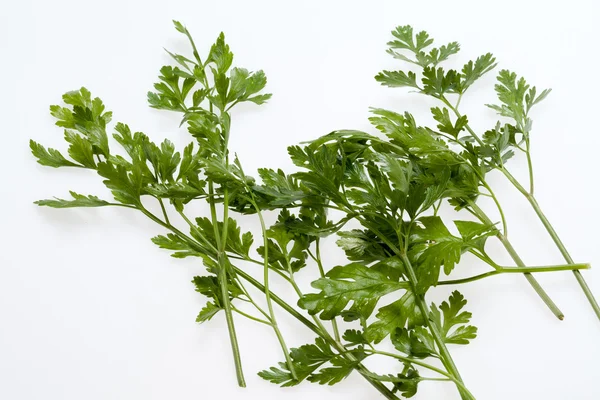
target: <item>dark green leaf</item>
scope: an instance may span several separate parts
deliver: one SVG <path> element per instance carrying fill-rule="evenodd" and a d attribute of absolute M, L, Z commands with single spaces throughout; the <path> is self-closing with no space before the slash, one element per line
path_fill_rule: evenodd
<path fill-rule="evenodd" d="M 493 69 L 497 65 L 495 57 L 491 53 L 487 53 L 477 58 L 475 62 L 471 61 L 464 65 L 462 72 L 462 94 L 469 87 L 478 79 L 486 73 Z"/>
<path fill-rule="evenodd" d="M 222 309 L 213 303 L 212 302 L 208 302 L 202 309 L 199 313 L 196 319 L 196 322 L 201 323 L 208 321 Z"/>
<path fill-rule="evenodd" d="M 382 85 L 392 87 L 408 87 L 419 88 L 416 79 L 416 75 L 414 72 L 394 71 L 383 71 L 375 76 L 376 81 L 380 82 Z"/>
<path fill-rule="evenodd" d="M 232 63 L 233 59 L 233 54 L 230 50 L 229 46 L 225 42 L 225 38 L 224 33 L 221 32 L 215 43 L 211 46 L 210 52 L 207 59 L 207 63 L 215 63 L 218 72 L 223 73 L 227 71 L 230 67 Z"/>
<path fill-rule="evenodd" d="M 191 256 L 201 257 L 203 255 L 200 253 L 188 243 L 175 234 L 170 233 L 165 236 L 161 235 L 152 238 L 152 242 L 159 246 L 161 248 L 175 251 L 172 255 L 172 257 L 179 258 L 183 258 Z"/>
<path fill-rule="evenodd" d="M 408 290 L 400 299 L 386 306 L 380 308 L 376 316 L 377 320 L 369 326 L 365 332 L 365 336 L 368 341 L 373 341 L 377 343 L 393 332 L 398 328 L 402 328 L 406 327 L 410 328 L 418 325 L 422 325 L 424 321 L 422 314 L 417 305 L 415 295 Z"/>
<path fill-rule="evenodd" d="M 56 208 L 62 208 L 85 207 L 99 207 L 112 205 L 109 202 L 102 200 L 95 196 L 87 196 L 83 195 L 70 191 L 70 193 L 74 200 L 65 200 L 57 198 L 53 199 L 43 200 L 39 200 L 34 203 L 40 206 L 46 206 Z"/>
<path fill-rule="evenodd" d="M 431 308 L 431 317 L 440 329 L 446 343 L 461 344 L 467 344 L 476 337 L 477 328 L 468 324 L 472 316 L 471 312 L 461 311 L 467 303 L 463 295 L 456 291 L 454 291 L 449 298 L 448 302 L 442 302 L 439 309 L 433 304 Z M 439 311 L 442 310 L 443 318 Z"/>
<path fill-rule="evenodd" d="M 359 301 L 365 298 L 379 298 L 387 294 L 407 287 L 407 282 L 399 282 L 391 280 L 384 274 L 358 263 L 353 263 L 345 266 L 337 266 L 329 271 L 326 278 L 320 278 L 312 283 L 313 287 L 322 290 L 317 294 L 306 294 L 299 302 L 299 306 L 309 311 L 310 315 L 320 314 L 320 319 L 332 319 L 342 311 L 350 301 Z"/>
<path fill-rule="evenodd" d="M 57 150 L 50 148 L 47 149 L 33 140 L 30 140 L 30 146 L 32 153 L 37 159 L 38 163 L 42 165 L 54 167 L 78 167 L 82 166 L 68 160 Z"/>
<path fill-rule="evenodd" d="M 435 347 L 432 346 L 426 341 L 421 340 L 418 333 L 413 330 L 410 331 L 403 328 L 397 328 L 390 336 L 392 343 L 397 350 L 411 357 L 420 358 L 425 358 L 437 354 Z M 426 332 L 428 331 L 420 330 Z"/>
<path fill-rule="evenodd" d="M 366 344 L 368 343 L 365 338 L 362 331 L 357 330 L 353 329 L 349 329 L 344 332 L 342 337 L 344 340 L 352 345 L 359 345 Z"/>
<path fill-rule="evenodd" d="M 465 127 L 468 123 L 467 117 L 465 116 L 458 117 L 455 123 L 453 123 L 450 117 L 448 109 L 446 108 L 441 109 L 437 107 L 431 109 L 434 119 L 439 123 L 437 126 L 440 131 L 449 134 L 455 138 L 463 131 Z"/>

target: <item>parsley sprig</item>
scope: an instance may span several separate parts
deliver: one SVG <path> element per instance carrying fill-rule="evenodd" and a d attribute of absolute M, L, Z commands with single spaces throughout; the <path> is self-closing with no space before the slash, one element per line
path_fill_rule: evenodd
<path fill-rule="evenodd" d="M 467 116 L 460 113 L 459 108 L 462 97 L 475 81 L 495 68 L 497 64 L 494 55 L 488 53 L 466 63 L 460 72 L 452 69 L 447 70 L 437 65 L 452 55 L 458 53 L 460 46 L 455 42 L 439 48 L 432 47 L 433 41 L 425 31 L 414 34 L 411 26 L 400 26 L 392 33 L 395 40 L 388 42 L 388 52 L 396 58 L 419 66 L 423 84 L 417 84 L 416 72 L 392 71 L 383 71 L 375 77 L 381 84 L 392 87 L 407 87 L 415 89 L 420 93 L 436 98 L 446 107 L 431 109 L 433 117 L 438 123 L 439 137 L 463 152 L 463 156 L 480 172 L 480 180 L 496 203 L 502 219 L 503 231 L 498 237 L 518 266 L 524 268 L 524 264 L 508 240 L 507 223 L 501 206 L 495 195 L 485 182 L 485 173 L 493 169 L 501 172 L 509 181 L 528 201 L 568 264 L 573 265 L 574 261 L 553 227 L 541 209 L 534 195 L 534 177 L 531 153 L 531 133 L 533 124 L 530 115 L 532 108 L 550 95 L 551 89 L 539 90 L 514 72 L 504 69 L 498 73 L 495 89 L 500 104 L 486 105 L 510 122 L 506 123 L 499 122 L 491 129 L 479 136 L 469 125 Z M 519 182 L 506 167 L 506 163 L 518 151 L 524 153 L 527 160 L 529 176 L 529 189 Z M 580 271 L 574 268 L 573 273 L 596 314 L 600 319 L 600 308 Z M 563 316 L 532 276 L 526 274 L 527 280 L 561 320 Z M 484 222 L 490 220 L 483 211 L 473 204 L 466 208 Z"/>
<path fill-rule="evenodd" d="M 225 317 L 239 386 L 245 385 L 234 317 L 245 318 L 272 328 L 285 360 L 259 373 L 262 378 L 282 386 L 295 386 L 305 381 L 332 386 L 356 371 L 387 399 L 414 397 L 422 381 L 446 381 L 455 384 L 463 399 L 475 399 L 464 383 L 448 348 L 467 344 L 478 335 L 463 295 L 456 289 L 441 305 L 427 302 L 427 292 L 438 285 L 458 285 L 505 273 L 523 273 L 557 316 L 563 315 L 533 278 L 532 273 L 572 270 L 580 277 L 579 270 L 589 268 L 588 264 L 557 265 L 527 268 L 507 239 L 507 222 L 498 199 L 484 177 L 491 169 L 499 169 L 518 184 L 503 166 L 516 148 L 525 151 L 531 168 L 529 136 L 531 125 L 529 110 L 549 93 L 539 93 L 511 73 L 502 73 L 497 89 L 501 105 L 492 107 L 515 124 L 499 124 L 479 138 L 458 110 L 460 99 L 467 89 L 496 65 L 490 53 L 466 64 L 461 71 L 445 70 L 438 65 L 460 50 L 457 42 L 432 48 L 433 41 L 426 32 L 413 33 L 412 27 L 397 27 L 388 53 L 421 69 L 421 79 L 412 71 L 383 71 L 376 79 L 388 86 L 410 87 L 441 101 L 445 107 L 431 109 L 436 127 L 420 126 L 411 114 L 373 108 L 370 120 L 378 134 L 347 130 L 332 132 L 311 142 L 289 147 L 288 152 L 299 171 L 288 174 L 281 170 L 259 169 L 259 179 L 247 175 L 239 158 L 229 152 L 233 108 L 244 101 L 263 105 L 271 96 L 263 92 L 267 81 L 264 72 L 233 67 L 233 55 L 222 33 L 202 59 L 187 27 L 175 21 L 175 28 L 188 38 L 192 57 L 169 52 L 177 66 L 164 66 L 148 100 L 152 108 L 176 112 L 194 140 L 179 153 L 168 139 L 159 144 L 121 122 L 113 126 L 115 147 L 108 135 L 113 114 L 85 88 L 64 94 L 64 105 L 51 106 L 51 113 L 63 129 L 68 154 L 30 141 L 32 153 L 44 166 L 84 168 L 95 171 L 112 193 L 114 201 L 70 191 L 71 199 L 58 198 L 36 201 L 38 205 L 56 208 L 118 206 L 141 212 L 163 230 L 151 240 L 176 258 L 198 257 L 208 273 L 191 279 L 196 291 L 208 299 L 195 320 L 204 324 L 222 311 Z M 313 342 L 289 349 L 280 331 L 275 313 L 280 308 L 316 334 Z M 491 270 L 467 278 L 443 279 L 458 267 L 464 253 L 473 254 Z M 337 245 L 344 250 L 348 262 L 335 266 L 325 265 L 321 254 L 322 238 L 337 234 Z M 486 242 L 495 237 L 501 241 L 517 266 L 501 266 L 486 251 Z M 297 305 L 288 304 L 269 286 L 272 274 L 280 275 L 297 295 Z M 231 216 L 236 213 L 256 216 L 261 227 L 260 244 Z M 364 365 L 366 358 L 385 357 L 397 360 L 400 366 L 391 372 L 373 372 Z M 477 221 L 443 220 L 439 212 L 444 203 L 469 211 Z M 501 228 L 476 204 L 479 196 L 491 196 L 501 214 Z M 314 271 L 313 291 L 299 287 L 296 276 Z M 205 215 L 190 217 L 190 204 L 197 201 L 206 203 Z M 250 285 L 264 294 L 265 307 L 247 290 Z M 277 221 L 268 227 L 263 214 L 278 213 Z M 532 184 L 527 196 L 537 208 Z M 384 341 L 393 346 L 394 352 L 380 349 Z M 255 278 L 254 267 L 259 265 L 262 279 Z M 155 202 L 158 213 L 152 212 L 149 201 Z M 455 225 L 458 234 L 450 233 L 449 224 Z M 350 222 L 359 225 L 353 229 L 346 228 Z"/>

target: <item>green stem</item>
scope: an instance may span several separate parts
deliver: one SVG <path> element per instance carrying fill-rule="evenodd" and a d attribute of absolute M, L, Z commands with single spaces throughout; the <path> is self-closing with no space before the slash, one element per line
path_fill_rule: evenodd
<path fill-rule="evenodd" d="M 530 149 L 530 142 L 529 137 L 527 134 L 526 141 L 526 152 L 525 150 L 528 165 L 529 177 L 530 188 L 529 193 L 532 197 L 534 194 L 534 184 L 533 167 Z"/>
<path fill-rule="evenodd" d="M 270 295 L 271 299 L 283 309 L 315 333 L 322 338 L 339 351 L 341 355 L 351 361 L 357 361 L 353 355 L 348 353 L 346 348 L 332 338 L 319 320 L 320 327 L 313 323 L 275 294 L 271 292 Z M 355 368 L 362 376 L 388 400 L 400 400 L 390 389 L 380 382 L 369 377 L 370 372 L 362 363 L 358 363 Z M 170 230 L 182 239 L 190 244 L 195 250 L 202 251 L 206 250 L 200 244 L 173 226 L 166 224 L 141 206 L 138 209 L 156 223 Z M 232 265 L 233 270 L 237 276 L 242 278 L 263 293 L 265 292 L 265 287 L 250 275 L 239 268 Z"/>
<path fill-rule="evenodd" d="M 565 315 L 562 312 L 545 291 L 534 277 L 529 273 L 524 273 L 525 277 L 539 296 L 558 319 L 563 320 Z M 516 251 L 509 240 L 500 231 L 497 236 L 497 237 L 503 245 L 517 266 L 521 268 L 526 268 L 525 264 Z M 469 201 L 469 205 L 473 209 L 474 213 L 483 222 L 487 224 L 492 224 L 492 223 L 483 210 L 473 201 Z"/>
<path fill-rule="evenodd" d="M 161 198 L 157 198 L 159 202 L 163 215 L 167 224 L 170 224 L 167 212 L 166 213 L 166 208 L 165 208 L 163 200 Z"/>
<path fill-rule="evenodd" d="M 457 117 L 458 118 L 462 117 L 462 116 L 458 110 L 458 108 L 453 106 L 443 95 L 441 99 L 454 113 Z M 485 145 L 482 140 L 478 137 L 471 127 L 467 124 L 465 127 L 469 133 L 477 142 L 480 146 L 484 146 Z"/>
<path fill-rule="evenodd" d="M 234 306 L 232 306 L 232 310 L 245 317 L 252 320 L 260 323 L 265 324 L 269 326 L 271 326 L 273 325 L 269 322 L 265 320 L 255 317 L 240 310 Z"/>
<path fill-rule="evenodd" d="M 463 382 L 444 371 L 431 365 L 416 359 L 402 356 L 396 354 L 383 351 L 365 349 L 365 351 L 394 358 L 399 360 L 405 362 L 411 363 L 433 371 L 440 374 L 448 379 L 453 382 L 469 396 L 473 399 L 475 399 L 474 395 L 467 389 Z M 435 380 L 437 379 L 427 378 L 427 380 Z"/>
<path fill-rule="evenodd" d="M 501 171 L 515 187 L 520 192 L 525 196 L 536 213 L 550 236 L 561 253 L 566 262 L 572 265 L 574 262 L 561 239 L 541 209 L 534 196 L 530 193 L 526 191 L 523 187 L 510 172 L 503 168 Z M 583 276 L 578 270 L 573 270 L 574 275 L 598 318 L 600 319 L 600 307 Z"/>
<path fill-rule="evenodd" d="M 218 249 L 209 241 L 203 233 L 199 230 L 197 226 L 193 224 L 185 214 L 183 211 L 177 211 L 180 215 L 189 226 L 192 231 L 202 240 L 205 245 L 209 248 L 216 254 L 218 253 Z"/>
<path fill-rule="evenodd" d="M 504 236 L 508 236 L 508 232 L 507 221 L 502 207 L 495 193 L 488 183 L 484 180 L 482 176 L 479 176 L 482 184 L 488 191 L 494 202 L 500 214 L 501 220 L 502 221 L 503 233 Z"/>
<path fill-rule="evenodd" d="M 316 255 L 315 260 L 317 263 L 321 277 L 324 278 L 325 274 L 321 258 L 320 249 L 320 238 L 316 238 Z M 341 342 L 341 338 L 338 325 L 335 316 L 331 321 L 332 326 L 334 334 L 336 341 Z"/>
<path fill-rule="evenodd" d="M 248 199 L 256 211 L 260 222 L 263 239 L 264 252 L 263 257 L 264 262 L 263 269 L 264 292 L 268 310 L 272 327 L 280 344 L 282 350 L 292 377 L 296 380 L 298 379 L 287 345 L 279 329 L 273 307 L 271 297 L 271 291 L 269 287 L 269 245 L 267 231 L 264 219 L 262 213 L 255 200 L 254 194 L 246 184 L 246 188 L 250 193 L 250 197 Z M 228 133 L 225 138 L 225 143 L 227 144 L 229 136 Z M 245 181 L 245 175 L 240 166 L 241 171 L 244 176 L 244 183 Z"/>
<path fill-rule="evenodd" d="M 478 171 L 474 168 L 482 183 L 491 194 L 501 214 L 503 225 L 503 229 L 504 233 L 499 233 L 498 237 L 517 265 L 521 266 L 525 266 L 506 237 L 507 231 L 507 224 L 502 209 L 498 200 L 484 178 Z M 553 313 L 556 317 L 563 321 L 564 315 L 537 281 L 531 274 L 525 272 L 524 276 L 539 296 Z M 465 127 L 469 133 L 480 146 L 484 146 L 483 142 L 474 131 L 467 123 Z M 457 118 L 461 118 L 461 115 L 457 108 L 452 106 L 446 99 L 442 97 L 442 101 L 453 111 Z M 485 213 L 484 213 L 476 206 L 481 212 L 481 217 L 484 217 L 490 224 L 491 222 Z M 470 204 L 475 204 L 474 202 L 470 202 Z M 579 274 L 576 270 L 574 273 Z M 518 265 L 520 261 L 522 265 Z"/>
<path fill-rule="evenodd" d="M 476 281 L 488 277 L 506 273 L 530 273 L 547 272 L 566 271 L 570 271 L 590 268 L 590 264 L 584 263 L 586 264 L 575 264 L 556 266 L 537 267 L 515 268 L 503 268 L 466 278 L 453 280 L 439 281 L 437 285 L 449 285 L 466 283 Z"/>
<path fill-rule="evenodd" d="M 271 293 L 271 299 L 277 304 L 311 330 L 325 340 L 337 350 L 345 357 L 351 361 L 356 361 L 356 359 L 352 354 L 348 353 L 346 348 L 335 341 L 328 333 L 318 318 L 314 317 L 318 324 L 313 323 L 301 314 L 286 302 L 273 293 Z M 400 400 L 397 396 L 390 391 L 385 385 L 369 376 L 370 372 L 362 363 L 358 363 L 355 368 L 363 377 L 385 397 L 390 400 Z M 234 267 L 237 274 L 264 293 L 265 288 L 262 284 L 241 269 Z"/>
<path fill-rule="evenodd" d="M 329 342 L 335 348 L 349 360 L 356 363 L 356 369 L 374 386 L 389 399 L 395 398 L 398 399 L 387 388 L 379 382 L 377 382 L 378 385 L 371 381 L 372 377 L 370 372 L 363 364 L 359 362 L 354 355 L 350 353 L 340 340 L 333 339 L 319 318 L 313 315 L 312 318 L 316 326 L 320 331 L 323 338 Z M 288 280 L 297 294 L 299 298 L 303 298 L 303 293 L 296 283 L 292 274 Z M 395 397 L 389 397 L 390 394 Z"/>
<path fill-rule="evenodd" d="M 245 387 L 245 381 L 241 364 L 241 359 L 239 351 L 239 347 L 235 330 L 228 289 L 227 282 L 226 268 L 223 268 L 226 260 L 222 257 L 226 254 L 221 252 L 218 255 L 218 262 L 221 267 L 218 276 L 220 286 L 222 291 L 225 295 L 221 297 L 225 313 L 233 355 L 238 383 L 239 387 Z M 171 231 L 191 245 L 200 252 L 206 252 L 206 248 L 182 232 L 172 225 L 164 222 L 147 210 L 141 205 L 139 205 L 139 210 L 149 218 L 158 224 Z M 212 185 L 208 184 L 212 191 Z"/>
<path fill-rule="evenodd" d="M 418 280 L 410 261 L 404 252 L 400 252 L 400 256 L 404 263 L 406 272 L 413 287 L 413 293 L 415 297 L 415 301 L 423 316 L 431 334 L 438 348 L 440 355 L 440 359 L 450 375 L 452 375 L 456 382 L 460 382 L 460 385 L 457 385 L 463 399 L 475 399 L 473 395 L 463 389 L 464 385 L 462 378 L 444 341 L 436 323 L 429 318 L 429 312 L 425 300 L 424 295 L 417 294 L 414 284 Z"/>
<path fill-rule="evenodd" d="M 246 289 L 243 283 L 236 275 L 236 280 L 248 302 L 249 302 L 268 320 L 270 320 L 270 316 L 257 304 L 249 293 Z"/>
<path fill-rule="evenodd" d="M 364 351 L 369 353 L 381 355 L 394 358 L 400 360 L 400 361 L 409 363 L 420 366 L 435 372 L 446 377 L 452 377 L 449 373 L 420 360 L 404 356 L 397 354 L 379 350 L 364 349 Z"/>
<path fill-rule="evenodd" d="M 407 256 L 405 251 L 402 251 L 375 227 L 371 226 L 362 218 L 358 216 L 358 220 L 389 246 L 392 251 L 403 260 L 408 279 L 415 297 L 415 301 L 421 312 L 432 336 L 437 345 L 440 354 L 440 358 L 447 371 L 457 380 L 459 380 L 462 386 L 463 382 L 459 372 L 436 324 L 428 317 L 429 313 L 427 305 L 425 301 L 424 295 L 417 293 L 415 285 L 418 280 L 411 263 Z M 461 397 L 466 400 L 475 398 L 467 391 L 464 391 L 458 384 Z"/>
<path fill-rule="evenodd" d="M 224 250 L 226 249 L 226 245 L 228 237 L 228 223 L 229 219 L 228 214 L 229 209 L 228 205 L 229 201 L 228 193 L 228 189 L 224 187 L 223 204 L 224 207 L 223 212 L 223 229 L 221 233 L 221 241 L 220 248 Z M 219 236 L 215 236 L 215 240 L 219 243 Z"/>
<path fill-rule="evenodd" d="M 252 201 L 252 205 L 255 207 L 260 222 L 264 243 L 264 270 L 263 272 L 264 290 L 268 311 L 270 316 L 271 324 L 274 330 L 283 352 L 289 369 L 292 376 L 295 380 L 299 380 L 296 373 L 295 368 L 291 359 L 288 348 L 278 326 L 271 299 L 271 292 L 269 286 L 269 257 L 268 252 L 269 246 L 266 227 L 262 213 L 256 203 Z"/>
<path fill-rule="evenodd" d="M 229 295 L 228 280 L 227 275 L 228 264 L 224 250 L 223 243 L 218 240 L 220 236 L 218 226 L 218 220 L 216 212 L 216 207 L 214 197 L 214 190 L 213 183 L 209 180 L 209 193 L 210 195 L 209 202 L 213 227 L 218 246 L 218 253 L 217 260 L 219 265 L 218 278 L 221 291 L 221 300 L 225 314 L 235 367 L 238 384 L 241 388 L 246 386 L 242 368 L 240 351 L 234 324 Z M 227 209 L 228 205 L 226 204 L 223 206 Z"/>

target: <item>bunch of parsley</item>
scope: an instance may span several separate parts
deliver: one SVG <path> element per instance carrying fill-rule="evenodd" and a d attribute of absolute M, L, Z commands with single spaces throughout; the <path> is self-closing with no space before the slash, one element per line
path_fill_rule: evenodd
<path fill-rule="evenodd" d="M 525 151 L 533 177 L 530 153 L 531 107 L 547 96 L 506 70 L 500 72 L 496 89 L 501 105 L 490 106 L 512 122 L 497 125 L 479 137 L 457 109 L 463 95 L 480 77 L 495 67 L 495 58 L 489 53 L 465 64 L 461 71 L 445 70 L 438 65 L 459 50 L 457 42 L 436 48 L 426 32 L 414 33 L 409 25 L 395 29 L 388 53 L 419 68 L 420 80 L 415 72 L 383 71 L 375 79 L 391 87 L 409 87 L 440 100 L 443 106 L 431 109 L 437 127 L 420 126 L 411 114 L 374 108 L 370 122 L 384 135 L 353 131 L 336 131 L 301 146 L 291 146 L 288 153 L 299 171 L 288 175 L 281 170 L 259 169 L 260 181 L 246 174 L 239 159 L 228 152 L 233 107 L 242 102 L 265 103 L 271 96 L 262 92 L 267 82 L 264 72 L 232 67 L 233 55 L 221 34 L 206 57 L 200 57 L 189 31 L 177 21 L 174 27 L 188 38 L 192 48 L 192 57 L 169 53 L 178 66 L 164 66 L 154 91 L 147 95 L 153 108 L 178 112 L 194 140 L 180 154 L 168 139 L 157 145 L 141 132 L 134 132 L 124 123 L 115 124 L 113 137 L 122 149 L 119 154 L 109 145 L 108 130 L 112 115 L 86 88 L 64 94 L 64 106 L 52 106 L 50 111 L 64 131 L 68 156 L 31 141 L 31 149 L 40 164 L 53 167 L 73 167 L 95 170 L 112 193 L 115 201 L 71 192 L 71 199 L 40 200 L 36 204 L 58 208 L 120 206 L 140 212 L 158 224 L 164 232 L 151 240 L 177 258 L 199 257 L 208 274 L 192 278 L 196 291 L 209 298 L 196 320 L 204 323 L 221 311 L 225 314 L 239 386 L 245 386 L 234 316 L 247 318 L 270 327 L 282 351 L 284 361 L 258 374 L 265 379 L 285 387 L 306 381 L 334 385 L 356 370 L 386 398 L 413 397 L 421 381 L 436 380 L 454 382 L 463 399 L 475 399 L 467 389 L 447 346 L 467 344 L 476 337 L 477 328 L 469 324 L 471 314 L 463 309 L 468 301 L 456 290 L 441 305 L 426 302 L 427 290 L 438 285 L 457 285 L 504 273 L 522 273 L 559 319 L 562 314 L 532 276 L 534 272 L 573 270 L 597 312 L 598 308 L 579 271 L 590 266 L 573 262 L 533 197 L 533 178 L 527 191 L 504 166 L 515 150 Z M 490 169 L 499 169 L 527 197 L 570 265 L 526 267 L 507 238 L 507 224 L 499 202 L 485 178 Z M 275 304 L 316 334 L 314 342 L 290 350 L 277 325 Z M 450 280 L 440 278 L 453 272 L 464 253 L 471 253 L 491 267 L 490 271 L 467 278 Z M 349 261 L 345 265 L 325 266 L 321 257 L 321 239 L 335 234 Z M 473 214 L 478 221 L 453 220 L 459 235 L 452 234 L 438 212 L 444 202 Z M 298 295 L 297 305 L 288 304 L 270 289 L 269 278 L 274 273 L 282 277 Z M 485 250 L 487 240 L 500 239 L 517 266 L 500 266 Z M 255 215 L 261 225 L 262 237 L 257 247 L 250 232 L 243 232 L 232 213 Z M 369 357 L 390 357 L 399 361 L 398 370 L 372 372 L 362 362 Z M 480 196 L 492 196 L 502 216 L 501 228 L 476 204 Z M 319 274 L 309 293 L 298 286 L 295 275 L 312 270 Z M 206 216 L 189 217 L 189 203 L 198 200 L 208 203 Z M 262 267 L 262 280 L 258 280 L 243 268 L 254 263 Z M 152 199 L 160 206 L 161 214 L 152 213 L 141 200 Z M 263 293 L 266 307 L 250 294 L 249 285 Z M 263 213 L 278 213 L 276 223 L 267 227 Z M 395 352 L 380 350 L 382 341 L 390 341 Z M 361 227 L 345 231 L 348 221 L 356 221 Z"/>

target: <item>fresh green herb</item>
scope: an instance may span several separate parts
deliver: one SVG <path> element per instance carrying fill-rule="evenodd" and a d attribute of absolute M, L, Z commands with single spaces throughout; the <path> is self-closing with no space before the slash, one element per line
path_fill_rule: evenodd
<path fill-rule="evenodd" d="M 469 125 L 467 116 L 460 113 L 459 108 L 462 97 L 470 86 L 480 77 L 495 68 L 497 62 L 491 52 L 465 64 L 460 72 L 451 69 L 447 70 L 436 66 L 450 55 L 458 52 L 459 46 L 454 42 L 439 48 L 431 47 L 433 41 L 425 31 L 414 35 L 412 27 L 404 26 L 396 29 L 393 33 L 395 40 L 389 42 L 389 53 L 402 60 L 419 66 L 423 84 L 417 84 L 416 72 L 392 71 L 383 71 L 375 77 L 381 84 L 392 87 L 408 87 L 435 98 L 443 104 L 443 108 L 436 107 L 431 109 L 434 119 L 440 124 L 431 133 L 439 140 L 461 152 L 460 156 L 466 160 L 477 173 L 481 186 L 496 203 L 502 219 L 503 232 L 498 232 L 498 237 L 519 267 L 525 266 L 508 240 L 507 222 L 499 202 L 489 186 L 485 181 L 485 173 L 493 169 L 499 170 L 528 201 L 569 265 L 575 264 L 558 235 L 542 211 L 534 195 L 534 178 L 531 151 L 531 140 L 532 120 L 530 116 L 531 109 L 550 94 L 550 88 L 539 91 L 513 72 L 502 69 L 498 74 L 495 89 L 500 104 L 486 105 L 509 120 L 509 124 L 500 122 L 479 136 Z M 529 176 L 529 189 L 525 189 L 506 167 L 507 162 L 517 151 L 524 153 L 527 159 Z M 573 269 L 573 273 L 596 314 L 600 320 L 600 307 L 578 269 Z M 491 222 L 486 214 L 474 204 L 475 198 L 465 204 L 455 203 L 458 207 L 464 207 L 484 223 Z M 531 275 L 525 274 L 529 281 L 539 294 L 561 320 L 563 316 Z M 403 49 L 408 55 L 396 53 L 396 49 Z M 440 61 L 439 54 L 445 55 Z"/>
<path fill-rule="evenodd" d="M 506 222 L 499 203 L 484 176 L 493 168 L 504 170 L 504 163 L 524 144 L 529 158 L 529 109 L 549 93 L 536 91 L 510 73 L 502 72 L 498 92 L 502 105 L 493 107 L 516 124 L 499 124 L 480 138 L 470 129 L 467 117 L 458 113 L 458 102 L 467 89 L 496 65 L 491 53 L 467 63 L 460 72 L 441 68 L 439 64 L 460 50 L 457 42 L 435 48 L 427 32 L 414 33 L 411 27 L 398 27 L 388 53 L 420 68 L 420 80 L 415 72 L 383 71 L 376 79 L 389 86 L 410 87 L 440 100 L 445 107 L 432 109 L 436 129 L 418 125 L 412 114 L 374 108 L 371 122 L 383 136 L 354 131 L 337 131 L 288 150 L 299 171 L 289 174 L 279 170 L 259 169 L 260 181 L 246 174 L 239 159 L 228 152 L 233 107 L 242 102 L 265 103 L 271 96 L 262 92 L 267 83 L 264 72 L 232 67 L 234 56 L 221 33 L 207 56 L 202 59 L 188 29 L 177 21 L 174 27 L 188 38 L 193 57 L 169 53 L 178 66 L 165 66 L 147 101 L 154 108 L 182 113 L 181 123 L 195 140 L 180 153 L 168 139 L 156 145 L 143 132 L 133 132 L 123 123 L 115 124 L 113 137 L 124 151 L 115 153 L 108 135 L 112 114 L 84 88 L 63 95 L 64 106 L 51 106 L 51 112 L 65 132 L 68 158 L 31 140 L 31 149 L 40 164 L 53 167 L 78 167 L 96 171 L 113 195 L 114 201 L 71 192 L 72 199 L 39 200 L 36 204 L 55 208 L 120 206 L 140 212 L 156 223 L 162 231 L 151 240 L 177 258 L 199 257 L 208 274 L 192 278 L 195 290 L 209 299 L 195 319 L 202 324 L 221 312 L 225 315 L 239 386 L 245 385 L 233 316 L 239 316 L 271 327 L 283 354 L 284 361 L 259 373 L 262 378 L 282 386 L 293 386 L 305 381 L 333 386 L 356 371 L 387 399 L 414 397 L 421 382 L 430 380 L 454 382 L 463 400 L 476 398 L 466 387 L 449 351 L 449 345 L 467 345 L 477 334 L 464 296 L 456 290 L 439 305 L 426 301 L 428 290 L 438 285 L 457 285 L 504 273 L 523 273 L 558 317 L 563 317 L 530 273 L 570 270 L 589 269 L 589 264 L 575 264 L 568 258 L 569 265 L 526 267 L 507 240 Z M 278 327 L 275 304 L 316 334 L 314 342 L 290 350 Z M 491 267 L 490 271 L 464 279 L 441 279 L 457 269 L 464 253 L 471 253 Z M 337 243 L 346 253 L 348 262 L 337 266 L 325 266 L 321 256 L 321 239 L 337 233 Z M 502 241 L 517 267 L 499 266 L 486 251 L 486 242 L 494 237 Z M 268 283 L 273 272 L 283 278 L 297 295 L 297 305 L 291 305 L 275 294 Z M 438 212 L 444 201 L 472 213 L 478 221 L 443 221 Z M 370 357 L 387 357 L 399 360 L 399 368 L 391 373 L 371 372 L 362 362 Z M 259 243 L 232 218 L 233 213 L 254 215 L 260 222 L 262 237 Z M 492 196 L 502 216 L 502 227 L 497 227 L 476 203 L 480 195 Z M 296 275 L 316 271 L 311 293 L 302 290 L 296 282 Z M 207 204 L 204 216 L 189 217 L 189 203 L 199 200 Z M 246 288 L 249 284 L 264 294 L 267 307 L 261 307 Z M 242 266 L 257 265 L 262 269 L 262 282 Z M 152 213 L 141 199 L 154 199 L 162 214 Z M 277 222 L 268 227 L 262 214 L 278 212 Z M 396 351 L 388 352 L 376 347 L 387 340 Z M 344 228 L 351 219 L 361 226 L 348 231 Z M 249 303 L 253 311 L 243 311 L 238 304 Z M 457 236 L 449 232 L 449 222 L 457 228 Z M 447 98 L 458 95 L 455 106 Z"/>

